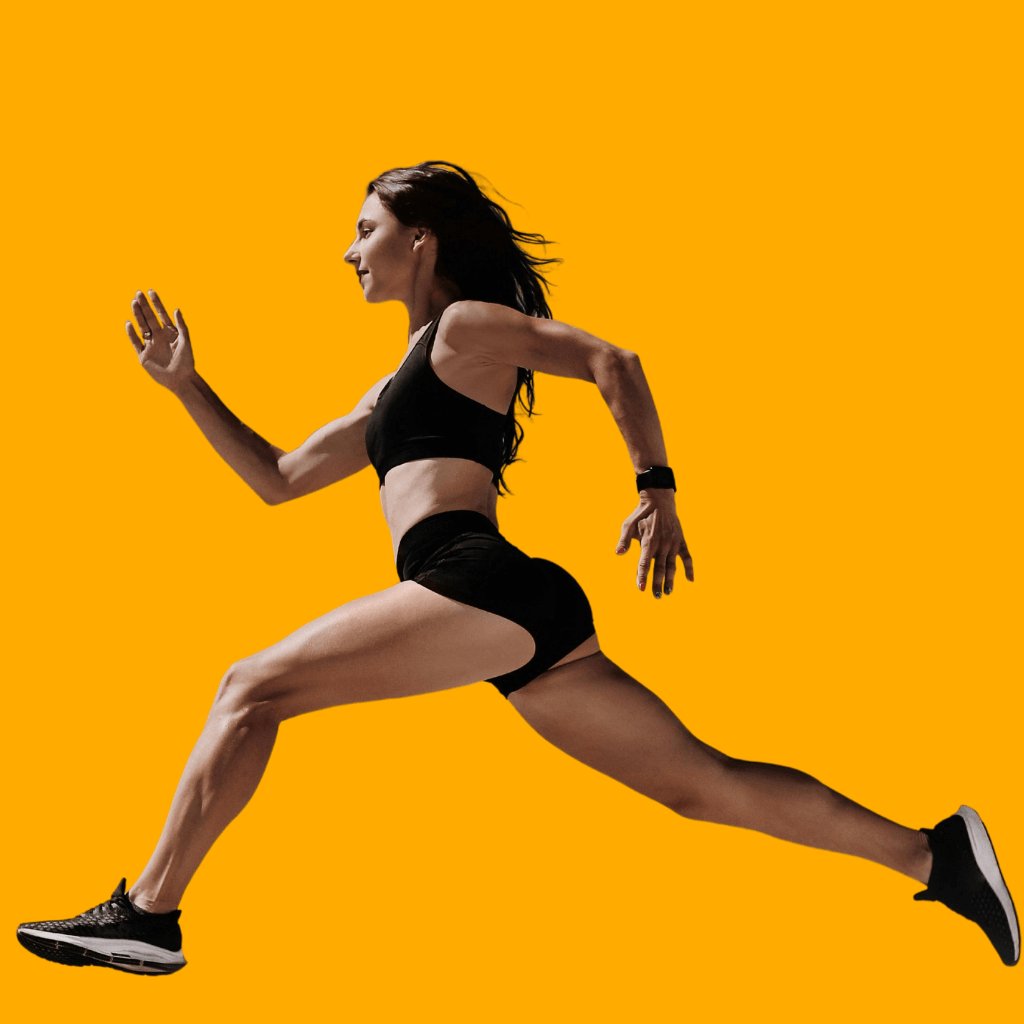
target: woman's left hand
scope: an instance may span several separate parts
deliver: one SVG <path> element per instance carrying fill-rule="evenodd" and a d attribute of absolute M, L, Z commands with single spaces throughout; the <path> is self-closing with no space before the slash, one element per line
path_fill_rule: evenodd
<path fill-rule="evenodd" d="M 641 554 L 638 566 L 637 585 L 643 591 L 653 562 L 652 591 L 655 598 L 660 598 L 663 591 L 667 595 L 672 592 L 676 568 L 676 557 L 682 557 L 686 579 L 694 581 L 692 558 L 687 547 L 675 507 L 675 492 L 669 488 L 653 488 L 640 492 L 640 501 L 637 507 L 624 522 L 616 550 L 616 554 L 626 554 L 634 537 L 641 543 Z"/>

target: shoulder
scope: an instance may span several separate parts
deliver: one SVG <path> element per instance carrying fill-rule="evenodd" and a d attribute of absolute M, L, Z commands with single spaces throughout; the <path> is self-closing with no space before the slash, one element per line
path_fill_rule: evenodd
<path fill-rule="evenodd" d="M 471 330 L 481 330 L 489 328 L 505 328 L 517 326 L 534 319 L 517 310 L 505 305 L 477 300 L 458 300 L 444 309 L 441 326 L 462 333 Z"/>
<path fill-rule="evenodd" d="M 369 414 L 374 408 L 381 391 L 392 378 L 393 374 L 388 374 L 377 381 L 362 395 L 352 410 L 353 414 Z"/>
<path fill-rule="evenodd" d="M 486 356 L 494 354 L 507 348 L 509 336 L 522 332 L 535 322 L 534 318 L 505 305 L 477 300 L 459 300 L 446 307 L 440 321 L 438 335 L 452 350 Z"/>
<path fill-rule="evenodd" d="M 632 358 L 633 353 L 607 342 L 588 332 L 552 318 L 531 316 L 504 305 L 472 300 L 459 300 L 446 308 L 437 333 L 451 350 L 462 352 L 483 363 L 507 365 L 596 383 L 609 364 L 624 365 L 623 359 Z"/>

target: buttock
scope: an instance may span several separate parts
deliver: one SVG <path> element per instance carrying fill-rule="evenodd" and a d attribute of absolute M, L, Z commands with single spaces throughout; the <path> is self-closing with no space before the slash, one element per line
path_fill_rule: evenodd
<path fill-rule="evenodd" d="M 547 559 L 529 556 L 506 539 L 485 514 L 470 510 L 452 510 L 433 514 L 413 525 L 402 537 L 397 553 L 396 569 L 400 580 L 412 580 L 442 595 L 510 619 L 527 629 L 537 645 L 532 659 L 515 670 L 487 680 L 506 697 L 554 665 L 595 632 L 591 606 L 580 584 L 566 569 Z"/>

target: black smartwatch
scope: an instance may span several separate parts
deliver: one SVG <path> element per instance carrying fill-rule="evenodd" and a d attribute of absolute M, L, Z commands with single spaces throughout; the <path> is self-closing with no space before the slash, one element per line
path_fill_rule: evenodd
<path fill-rule="evenodd" d="M 656 488 L 670 488 L 675 492 L 676 486 L 673 471 L 669 466 L 652 466 L 637 475 L 636 479 L 637 491 L 639 492 L 645 489 Z"/>

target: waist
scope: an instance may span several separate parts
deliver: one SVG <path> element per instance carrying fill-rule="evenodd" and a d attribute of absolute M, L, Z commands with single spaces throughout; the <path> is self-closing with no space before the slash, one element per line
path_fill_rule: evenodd
<path fill-rule="evenodd" d="M 498 526 L 485 513 L 467 509 L 456 509 L 434 513 L 415 523 L 404 533 L 399 543 L 396 556 L 396 570 L 400 579 L 404 580 L 413 576 L 429 557 L 447 542 L 462 534 L 474 532 L 486 533 L 496 537 L 501 536 Z"/>

